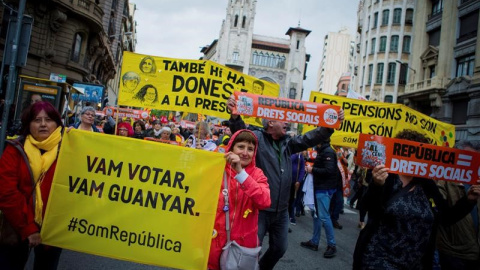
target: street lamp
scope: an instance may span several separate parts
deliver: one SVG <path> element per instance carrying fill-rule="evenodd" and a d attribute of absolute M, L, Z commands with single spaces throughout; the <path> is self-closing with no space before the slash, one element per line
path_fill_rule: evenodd
<path fill-rule="evenodd" d="M 416 74 L 416 70 L 412 68 L 407 64 L 409 63 L 404 63 L 399 60 L 395 60 L 395 62 L 399 63 L 400 65 L 404 65 L 408 68 L 412 70 L 414 74 Z"/>

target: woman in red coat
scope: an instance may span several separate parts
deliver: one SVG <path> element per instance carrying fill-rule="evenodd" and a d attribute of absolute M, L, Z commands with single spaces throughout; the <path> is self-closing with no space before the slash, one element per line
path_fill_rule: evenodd
<path fill-rule="evenodd" d="M 226 150 L 225 158 L 227 162 L 225 169 L 228 185 L 230 235 L 231 241 L 235 240 L 241 246 L 252 248 L 260 246 L 257 233 L 258 231 L 258 215 L 260 210 L 270 207 L 271 202 L 270 197 L 270 192 L 266 177 L 261 170 L 255 166 L 255 158 L 258 145 L 257 139 L 251 131 L 247 130 L 240 130 L 232 136 Z M 214 228 L 213 238 L 211 244 L 208 265 L 208 269 L 220 269 L 219 264 L 221 252 L 227 241 L 224 195 L 220 192 Z M 225 189 L 223 180 L 221 190 Z"/>
<path fill-rule="evenodd" d="M 0 245 L 0 269 L 24 269 L 29 255 L 29 248 L 34 248 L 35 254 L 35 260 L 34 265 L 35 269 L 56 269 L 60 255 L 61 249 L 54 247 L 42 245 L 42 240 L 40 234 L 41 227 L 54 174 L 63 125 L 60 115 L 56 109 L 48 102 L 38 102 L 31 105 L 22 115 L 22 136 L 15 140 L 8 142 L 4 152 L 0 159 L 0 209 L 3 213 L 6 220 L 13 228 L 18 235 L 20 242 L 15 245 Z"/>

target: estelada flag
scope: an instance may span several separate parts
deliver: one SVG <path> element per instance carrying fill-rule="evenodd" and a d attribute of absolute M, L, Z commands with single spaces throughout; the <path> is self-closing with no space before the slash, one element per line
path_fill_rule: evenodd
<path fill-rule="evenodd" d="M 242 92 L 234 92 L 237 105 L 237 111 L 232 113 L 243 115 L 287 122 L 307 124 L 333 128 L 337 128 L 341 125 L 338 116 L 340 110 L 339 106 L 330 105 L 292 99 L 270 97 Z"/>
<path fill-rule="evenodd" d="M 479 178 L 480 162 L 480 153 L 469 151 L 404 140 L 365 134 L 360 134 L 357 152 L 357 164 L 364 167 L 371 168 L 383 163 L 389 170 L 389 172 L 393 173 L 437 180 L 443 180 L 463 183 L 466 184 L 475 184 Z"/>

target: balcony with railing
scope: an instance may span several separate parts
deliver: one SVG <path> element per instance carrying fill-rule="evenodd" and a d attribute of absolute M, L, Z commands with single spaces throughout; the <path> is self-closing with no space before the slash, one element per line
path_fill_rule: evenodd
<path fill-rule="evenodd" d="M 414 83 L 408 84 L 405 87 L 405 94 L 410 93 L 412 93 L 424 91 L 435 89 L 446 89 L 446 86 L 450 80 L 449 78 L 441 77 L 442 78 L 435 77 L 433 78 L 422 81 Z"/>
<path fill-rule="evenodd" d="M 104 13 L 101 7 L 96 4 L 94 0 L 53 0 L 53 2 L 57 3 L 84 17 L 94 24 L 97 29 L 96 30 L 100 31 L 103 27 L 102 20 Z"/>

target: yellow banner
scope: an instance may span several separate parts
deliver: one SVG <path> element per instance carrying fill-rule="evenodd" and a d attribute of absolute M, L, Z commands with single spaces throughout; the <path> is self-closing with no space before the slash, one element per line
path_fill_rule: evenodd
<path fill-rule="evenodd" d="M 220 187 L 225 164 L 222 154 L 159 143 L 76 130 L 72 130 L 64 135 L 58 161 L 57 167 L 41 234 L 45 244 L 98 255 L 148 264 L 181 269 L 206 269 Z"/>
<path fill-rule="evenodd" d="M 230 113 L 227 107 L 227 99 L 236 91 L 248 92 L 261 95 L 279 97 L 279 85 L 247 75 L 208 60 L 192 60 L 176 59 L 143 55 L 129 52 L 124 52 L 121 75 L 122 79 L 119 90 L 118 101 L 119 105 L 196 113 L 229 119 Z"/>
<path fill-rule="evenodd" d="M 412 129 L 424 134 L 430 139 L 432 144 L 442 146 L 452 147 L 455 142 L 455 126 L 447 123 L 442 122 L 421 113 L 401 104 L 395 104 L 370 101 L 365 101 L 320 93 L 318 92 L 311 92 L 310 101 L 318 103 L 336 105 L 341 106 L 345 114 L 345 120 L 341 125 L 340 130 L 336 130 L 331 138 L 331 144 L 336 145 L 357 148 L 358 141 L 360 133 L 389 137 L 393 137 L 399 132 L 405 129 Z M 303 131 L 306 132 L 316 127 L 305 124 Z"/>

